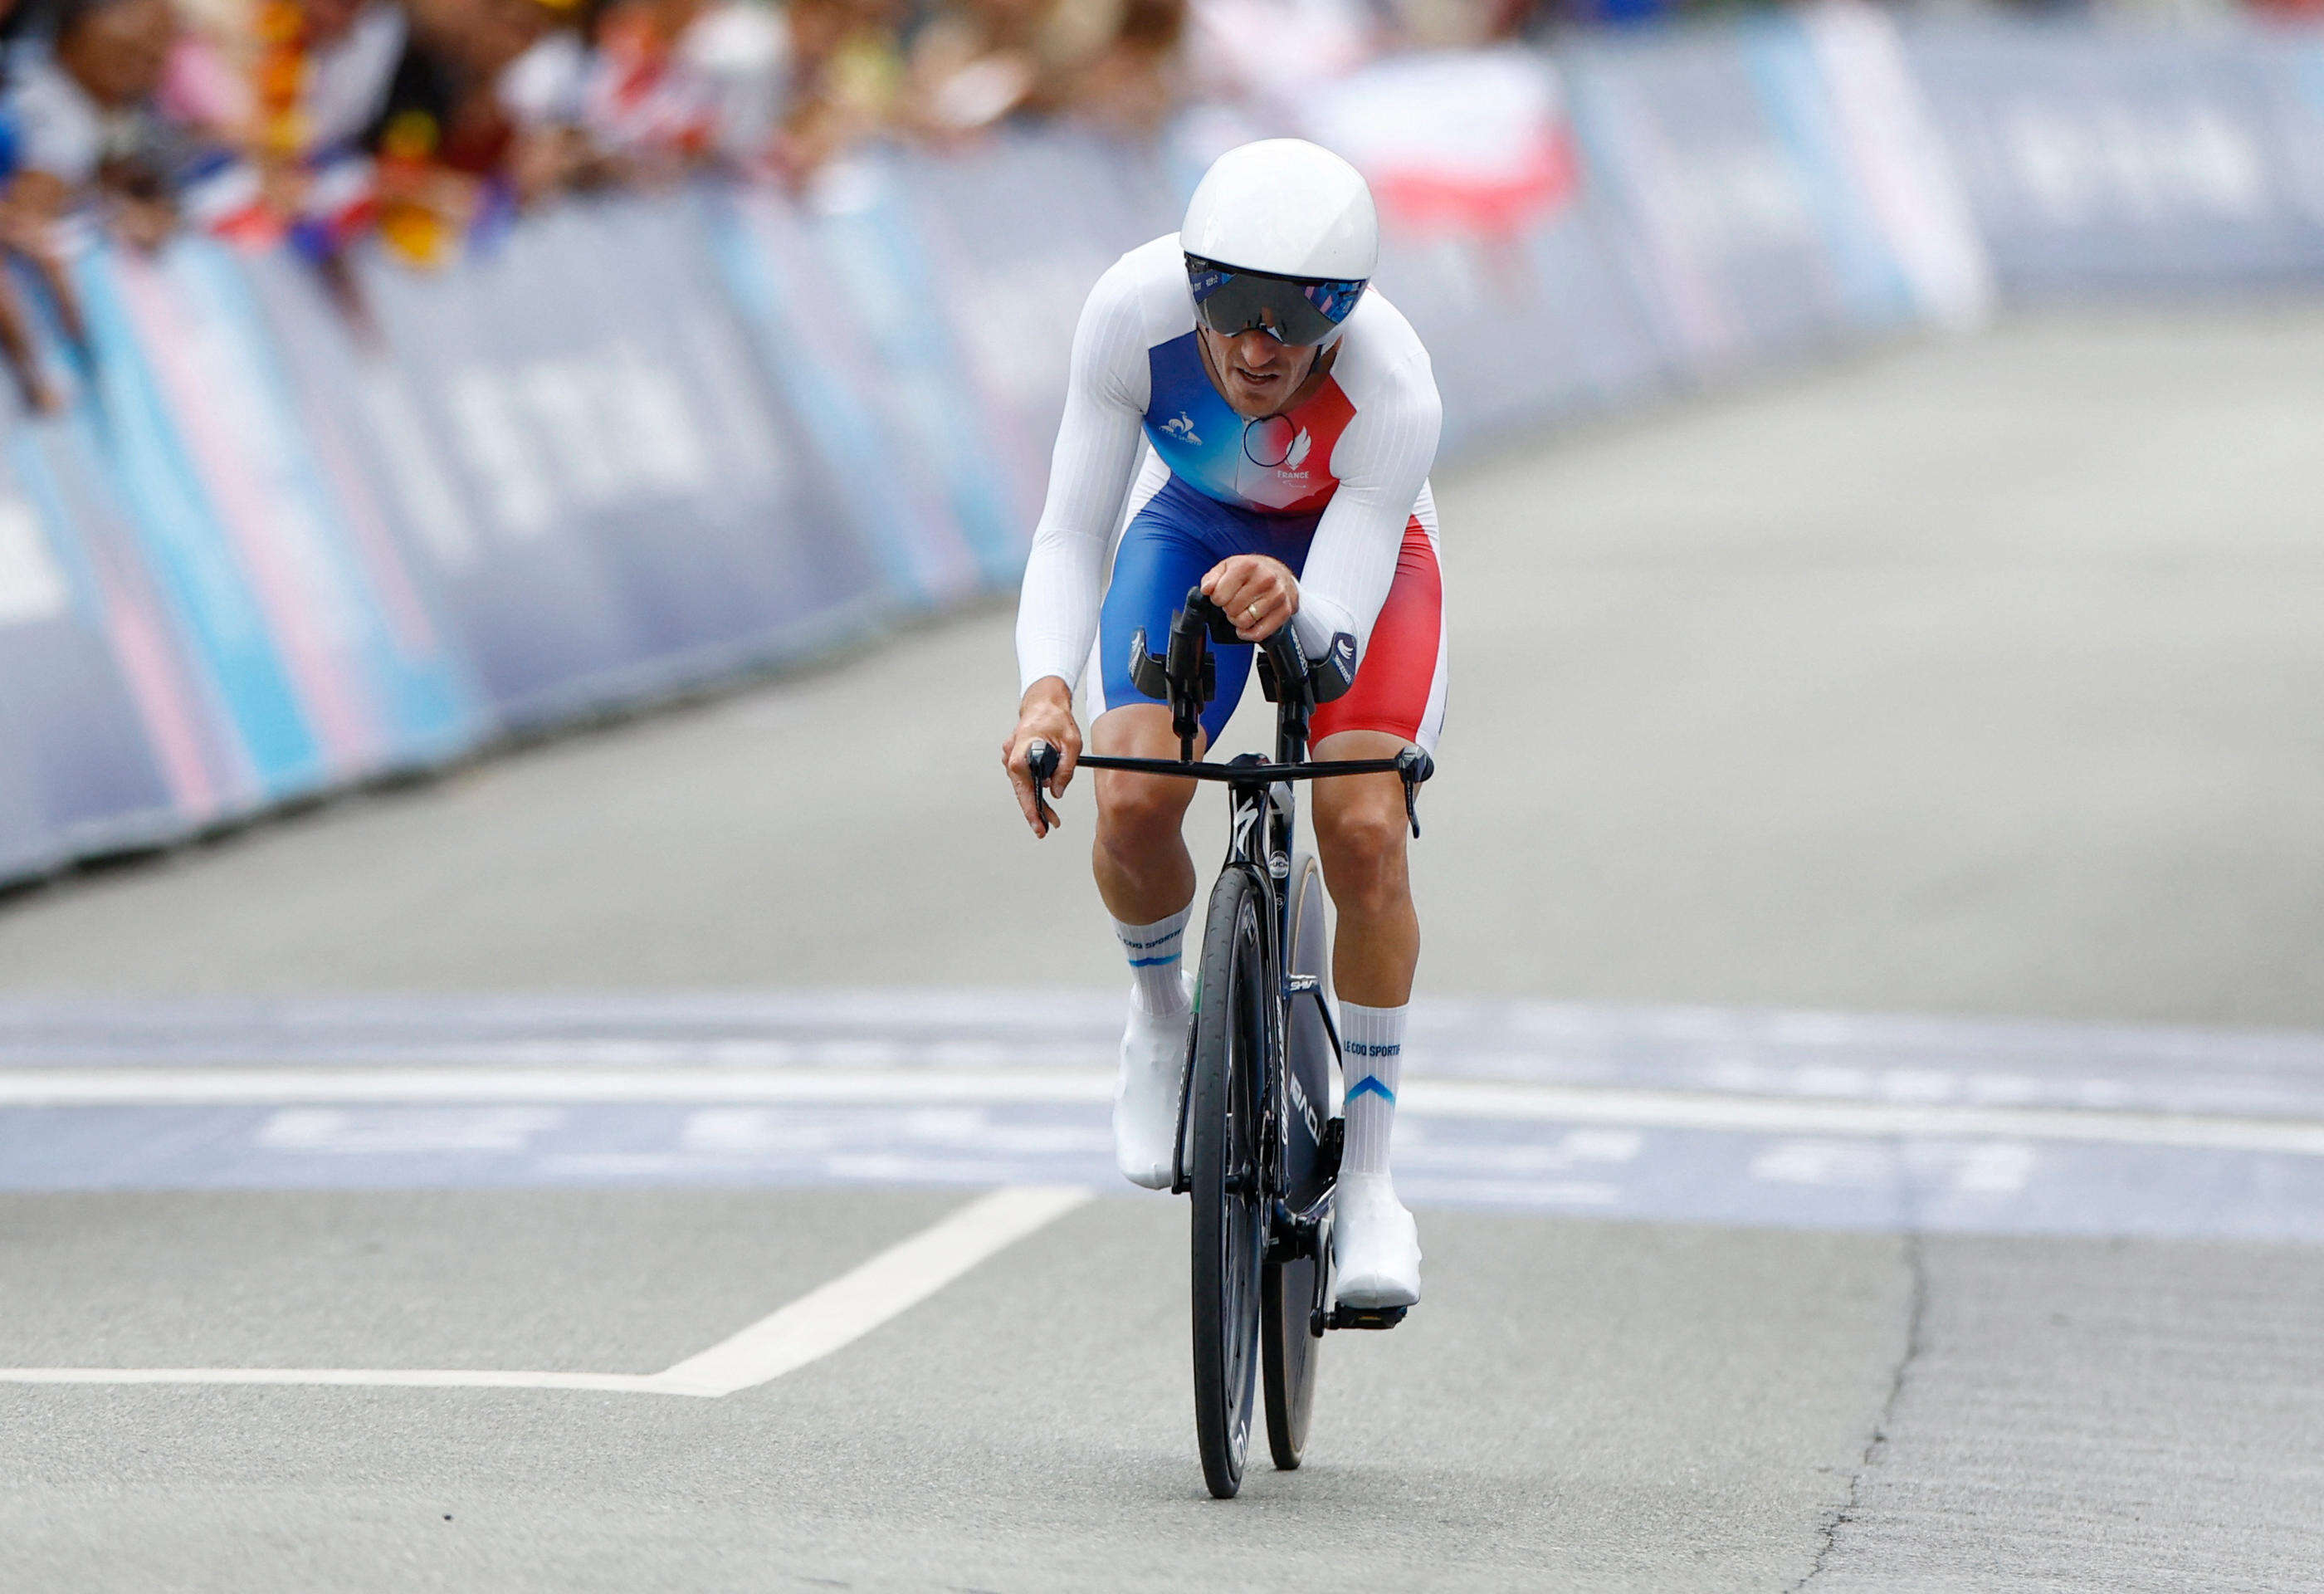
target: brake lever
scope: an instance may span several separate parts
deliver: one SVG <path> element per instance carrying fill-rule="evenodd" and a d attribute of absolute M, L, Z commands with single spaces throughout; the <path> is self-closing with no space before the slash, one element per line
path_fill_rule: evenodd
<path fill-rule="evenodd" d="M 1224 616 L 1198 587 L 1190 590 L 1183 607 L 1171 622 L 1165 668 L 1171 685 L 1169 700 L 1173 715 L 1173 728 L 1179 740 L 1181 762 L 1193 762 L 1194 739 L 1201 728 L 1201 713 L 1216 690 L 1216 663 L 1211 649 L 1212 635 Z"/>
<path fill-rule="evenodd" d="M 1043 740 L 1036 739 L 1027 746 L 1027 767 L 1033 779 L 1037 811 L 1046 829 L 1055 829 L 1058 823 L 1057 816 L 1044 796 L 1045 789 L 1059 766 L 1061 755 L 1057 748 Z"/>
<path fill-rule="evenodd" d="M 1419 839 L 1421 832 L 1416 815 L 1417 787 L 1434 774 L 1433 760 L 1429 755 L 1416 748 L 1408 746 L 1398 753 L 1396 760 L 1397 771 L 1402 785 L 1408 823 L 1413 839 Z"/>

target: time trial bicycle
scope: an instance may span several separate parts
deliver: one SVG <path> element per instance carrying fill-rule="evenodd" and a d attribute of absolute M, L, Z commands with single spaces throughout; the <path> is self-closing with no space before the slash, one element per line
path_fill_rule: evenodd
<path fill-rule="evenodd" d="M 1308 661 L 1286 624 L 1258 646 L 1260 687 L 1277 709 L 1275 758 L 1248 753 L 1221 764 L 1195 759 L 1202 711 L 1216 695 L 1216 644 L 1240 644 L 1228 616 L 1197 587 L 1172 622 L 1166 652 L 1151 653 L 1142 627 L 1132 638 L 1131 681 L 1142 693 L 1169 704 L 1181 755 L 1176 760 L 1084 755 L 1081 766 L 1222 782 L 1230 788 L 1230 845 L 1207 904 L 1170 1190 L 1191 1196 L 1193 1363 L 1198 1450 L 1210 1493 L 1231 1498 L 1241 1484 L 1258 1386 L 1262 1383 L 1268 1449 L 1277 1469 L 1296 1469 L 1305 1453 L 1322 1336 L 1330 1329 L 1392 1329 L 1407 1308 L 1360 1309 L 1338 1303 L 1333 1269 L 1333 1200 L 1345 1131 L 1333 1074 L 1341 1051 L 1332 1010 L 1323 884 L 1317 860 L 1296 845 L 1296 782 L 1389 773 L 1402 780 L 1407 820 L 1417 838 L 1416 790 L 1434 774 L 1431 757 L 1415 747 L 1386 759 L 1310 763 L 1306 740 L 1314 708 L 1344 694 L 1355 678 L 1355 639 L 1340 633 L 1321 660 Z M 1056 748 L 1038 741 L 1027 749 L 1038 802 L 1058 763 Z"/>

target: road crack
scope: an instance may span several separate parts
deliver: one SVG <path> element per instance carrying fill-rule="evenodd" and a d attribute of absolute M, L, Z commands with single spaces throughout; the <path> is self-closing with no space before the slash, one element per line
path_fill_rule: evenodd
<path fill-rule="evenodd" d="M 1913 1228 L 1904 1234 L 1904 1255 L 1909 1274 L 1909 1293 L 1904 1348 L 1892 1371 L 1889 1386 L 1861 1457 L 1850 1478 L 1847 1497 L 1823 1524 L 1817 1552 L 1807 1572 L 1786 1589 L 1785 1594 L 1800 1594 L 1824 1573 L 1840 1530 L 1857 1518 L 1865 1476 L 1879 1460 L 1889 1442 L 1893 1423 L 1910 1369 L 1922 1353 L 1928 1287 L 1923 1235 Z"/>

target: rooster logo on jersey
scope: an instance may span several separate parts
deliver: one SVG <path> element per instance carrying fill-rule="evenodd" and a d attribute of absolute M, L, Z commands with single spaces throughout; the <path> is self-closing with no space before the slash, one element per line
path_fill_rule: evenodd
<path fill-rule="evenodd" d="M 1354 411 L 1336 380 L 1327 377 L 1306 399 L 1284 413 L 1250 420 L 1235 412 L 1218 392 L 1204 369 L 1194 331 L 1149 348 L 1149 397 L 1144 421 L 1149 441 L 1168 469 L 1198 491 L 1222 503 L 1268 514 L 1320 513 L 1338 485 L 1329 468 L 1338 442 Z"/>

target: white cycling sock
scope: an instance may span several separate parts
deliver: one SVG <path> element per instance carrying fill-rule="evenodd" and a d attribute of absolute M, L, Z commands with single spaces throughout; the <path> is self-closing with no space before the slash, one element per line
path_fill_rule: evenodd
<path fill-rule="evenodd" d="M 1161 1016 L 1184 1011 L 1188 1004 L 1181 976 L 1184 933 L 1193 910 L 1191 902 L 1185 909 L 1151 924 L 1133 925 L 1116 920 L 1113 925 L 1129 961 L 1134 984 L 1134 996 L 1143 1012 Z"/>
<path fill-rule="evenodd" d="M 1409 1006 L 1368 1007 L 1342 1000 L 1340 1005 L 1340 1029 L 1345 1090 L 1342 1106 L 1346 1123 L 1342 1167 L 1343 1172 L 1388 1174 L 1396 1096 L 1400 1081 L 1401 1054 Z"/>

